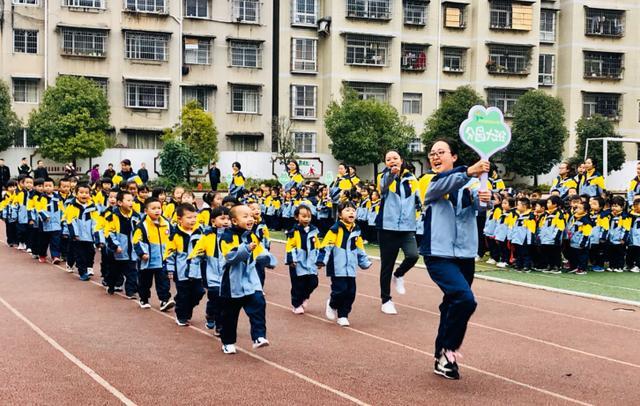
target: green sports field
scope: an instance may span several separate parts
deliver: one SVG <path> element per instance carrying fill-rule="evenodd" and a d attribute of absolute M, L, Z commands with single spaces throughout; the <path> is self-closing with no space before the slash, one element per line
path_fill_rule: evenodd
<path fill-rule="evenodd" d="M 599 295 L 614 298 L 640 302 L 640 274 L 630 273 L 612 273 L 608 272 L 598 273 L 590 272 L 586 275 L 581 276 L 572 274 L 553 275 L 534 272 L 528 274 L 499 269 L 480 261 L 477 265 L 477 271 L 483 275 L 510 281 L 513 281 L 583 293 Z M 372 256 L 379 256 L 379 247 L 374 244 L 367 244 L 365 248 L 368 254 Z M 285 240 L 284 232 L 271 232 L 272 238 L 279 240 Z M 422 259 L 418 263 L 423 264 Z"/>

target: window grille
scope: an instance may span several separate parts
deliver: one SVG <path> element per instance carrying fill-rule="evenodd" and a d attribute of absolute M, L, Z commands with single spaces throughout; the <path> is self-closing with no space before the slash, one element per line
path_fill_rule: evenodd
<path fill-rule="evenodd" d="M 422 94 L 418 93 L 403 93 L 403 114 L 422 114 Z"/>
<path fill-rule="evenodd" d="M 489 89 L 487 92 L 487 99 L 488 105 L 492 107 L 496 107 L 500 109 L 505 117 L 513 117 L 513 109 L 518 98 L 524 94 L 526 90 L 510 89 Z"/>
<path fill-rule="evenodd" d="M 125 0 L 125 9 L 128 11 L 136 12 L 153 13 L 166 14 L 168 11 L 166 0 Z"/>
<path fill-rule="evenodd" d="M 422 71 L 426 70 L 427 62 L 427 48 L 425 45 L 411 44 L 402 44 L 401 69 L 407 71 Z"/>
<path fill-rule="evenodd" d="M 168 44 L 169 36 L 166 34 L 135 32 L 125 32 L 125 57 L 128 59 L 147 60 L 158 61 L 167 61 Z"/>
<path fill-rule="evenodd" d="M 549 86 L 554 84 L 555 57 L 555 55 L 547 54 L 539 54 L 539 69 L 538 84 L 544 86 Z"/>
<path fill-rule="evenodd" d="M 292 25 L 307 25 L 314 26 L 317 24 L 318 14 L 318 0 L 293 0 L 292 11 Z"/>
<path fill-rule="evenodd" d="M 619 53 L 593 52 L 584 52 L 584 77 L 589 78 L 622 79 L 623 61 L 623 54 Z"/>
<path fill-rule="evenodd" d="M 609 10 L 603 9 L 585 8 L 585 35 L 605 36 L 620 37 L 624 35 L 624 27 L 625 23 L 624 18 L 624 11 L 618 10 Z"/>
<path fill-rule="evenodd" d="M 389 85 L 387 84 L 376 83 L 362 82 L 349 82 L 348 86 L 358 93 L 358 97 L 363 100 L 374 99 L 381 102 L 387 102 Z"/>
<path fill-rule="evenodd" d="M 390 41 L 388 38 L 362 35 L 355 35 L 351 34 L 346 36 L 346 64 L 353 65 L 378 66 L 386 66 L 389 55 L 389 49 Z"/>
<path fill-rule="evenodd" d="M 585 93 L 583 95 L 583 117 L 589 117 L 595 114 L 599 114 L 613 120 L 619 120 L 621 115 L 620 106 L 620 94 L 610 93 Z"/>
<path fill-rule="evenodd" d="M 501 45 L 491 45 L 489 48 L 489 60 L 487 63 L 487 68 L 490 73 L 499 74 L 528 74 L 530 66 L 530 48 L 528 47 Z"/>
<path fill-rule="evenodd" d="M 166 83 L 148 82 L 126 81 L 125 84 L 125 107 L 131 108 L 150 109 L 167 109 L 168 105 L 168 99 L 169 85 Z"/>
<path fill-rule="evenodd" d="M 369 19 L 387 20 L 391 19 L 391 0 L 347 0 L 347 17 Z"/>
<path fill-rule="evenodd" d="M 426 25 L 427 17 L 427 2 L 423 1 L 405 1 L 403 4 L 403 10 L 404 24 L 411 25 L 418 25 L 422 26 Z"/>
<path fill-rule="evenodd" d="M 261 87 L 257 86 L 243 85 L 231 85 L 231 111 L 234 113 L 243 113 L 256 114 L 260 113 L 260 108 Z"/>
<path fill-rule="evenodd" d="M 490 28 L 501 29 L 526 30 L 531 30 L 532 26 L 533 13 L 533 9 L 531 5 L 525 4 L 515 3 L 511 1 L 499 0 L 495 0 L 491 2 L 490 11 Z"/>
<path fill-rule="evenodd" d="M 204 111 L 209 111 L 209 101 L 212 93 L 212 89 L 208 87 L 196 86 L 186 86 L 182 88 L 182 104 L 183 106 L 189 103 L 190 101 L 195 100 L 197 101 Z"/>
<path fill-rule="evenodd" d="M 294 145 L 296 153 L 316 153 L 316 132 L 293 132 Z"/>
<path fill-rule="evenodd" d="M 105 31 L 90 30 L 70 28 L 62 28 L 62 55 L 93 57 L 106 57 L 106 44 L 107 32 Z"/>
<path fill-rule="evenodd" d="M 242 152 L 254 152 L 258 150 L 258 146 L 259 140 L 257 137 L 249 135 L 234 135 L 231 139 L 231 143 L 233 151 Z"/>
<path fill-rule="evenodd" d="M 31 132 L 28 128 L 20 128 L 14 133 L 12 147 L 17 148 L 34 148 L 38 146 L 33 139 Z"/>
<path fill-rule="evenodd" d="M 259 42 L 247 41 L 229 40 L 230 56 L 230 65 L 235 67 L 254 68 L 260 68 L 262 65 L 262 44 Z"/>
<path fill-rule="evenodd" d="M 104 5 L 103 0 L 63 0 L 63 5 L 67 7 L 80 8 L 88 8 L 105 9 Z"/>
<path fill-rule="evenodd" d="M 209 39 L 186 37 L 184 40 L 184 64 L 207 65 L 211 64 L 211 40 Z"/>
<path fill-rule="evenodd" d="M 201 18 L 209 18 L 209 0 L 184 0 L 184 17 Z"/>
<path fill-rule="evenodd" d="M 232 16 L 234 20 L 238 22 L 255 23 L 259 23 L 260 11 L 260 4 L 258 0 L 233 0 L 232 5 Z"/>
<path fill-rule="evenodd" d="M 317 40 L 308 38 L 292 38 L 292 49 L 291 54 L 292 60 L 291 65 L 293 71 L 304 72 L 317 72 Z"/>
<path fill-rule="evenodd" d="M 540 41 L 545 42 L 555 42 L 556 20 L 556 14 L 554 10 L 541 9 L 540 22 Z"/>
<path fill-rule="evenodd" d="M 38 31 L 34 30 L 14 29 L 14 53 L 20 53 L 37 54 L 37 43 Z"/>
<path fill-rule="evenodd" d="M 465 67 L 464 62 L 464 58 L 466 51 L 465 49 L 457 48 L 443 48 L 443 71 L 448 72 L 463 72 Z"/>
<path fill-rule="evenodd" d="M 291 117 L 295 119 L 316 119 L 316 104 L 317 86 L 291 85 Z"/>
<path fill-rule="evenodd" d="M 38 103 L 38 79 L 31 79 L 13 78 L 13 96 L 15 102 L 26 103 Z"/>
<path fill-rule="evenodd" d="M 12 0 L 12 4 L 21 5 L 37 5 L 39 4 L 38 0 Z"/>

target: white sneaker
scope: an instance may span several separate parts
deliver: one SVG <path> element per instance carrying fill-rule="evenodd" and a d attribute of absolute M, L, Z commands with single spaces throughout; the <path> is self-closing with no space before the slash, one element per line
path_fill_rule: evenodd
<path fill-rule="evenodd" d="M 634 273 L 638 273 L 640 272 L 640 268 L 638 266 L 634 266 L 634 267 L 629 270 L 629 271 Z"/>
<path fill-rule="evenodd" d="M 341 317 L 337 319 L 337 324 L 342 327 L 346 327 L 350 326 L 350 324 L 348 318 L 344 317 Z"/>
<path fill-rule="evenodd" d="M 309 299 L 305 299 L 302 304 L 303 309 L 306 309 L 308 307 L 309 303 Z"/>
<path fill-rule="evenodd" d="M 482 259 L 478 256 L 477 255 L 474 259 L 474 262 L 480 262 L 481 260 Z"/>
<path fill-rule="evenodd" d="M 152 307 L 151 306 L 147 301 L 140 300 L 139 303 L 140 308 L 144 309 L 148 309 Z"/>
<path fill-rule="evenodd" d="M 255 349 L 263 347 L 269 346 L 270 343 L 269 342 L 266 338 L 262 337 L 260 337 L 254 341 L 253 344 L 253 348 Z"/>
<path fill-rule="evenodd" d="M 335 320 L 337 316 L 337 314 L 336 310 L 331 307 L 330 304 L 330 299 L 327 299 L 325 313 L 327 319 L 331 320 Z"/>
<path fill-rule="evenodd" d="M 93 276 L 94 274 L 93 268 L 89 268 L 88 266 L 87 271 L 88 275 Z"/>
<path fill-rule="evenodd" d="M 623 271 L 624 270 L 620 268 L 617 268 L 613 269 L 613 272 L 618 273 L 622 273 Z"/>
<path fill-rule="evenodd" d="M 67 273 L 72 273 L 74 272 L 73 267 L 72 267 L 68 265 L 66 265 L 65 269 Z"/>
<path fill-rule="evenodd" d="M 486 262 L 487 264 L 494 265 L 496 264 L 496 262 L 493 258 L 489 258 Z"/>
<path fill-rule="evenodd" d="M 303 306 L 300 306 L 292 309 L 293 313 L 299 315 L 304 314 L 305 311 L 304 310 Z"/>
<path fill-rule="evenodd" d="M 32 252 L 31 248 L 27 248 L 26 251 L 26 252 L 30 254 L 31 252 L 32 254 Z"/>
<path fill-rule="evenodd" d="M 390 315 L 394 315 L 398 314 L 398 313 L 394 304 L 390 299 L 389 301 L 385 302 L 381 307 L 381 311 L 386 314 Z"/>
<path fill-rule="evenodd" d="M 223 343 L 222 348 L 222 350 L 224 354 L 236 354 L 237 352 L 236 348 L 234 344 L 230 344 L 224 345 Z"/>
<path fill-rule="evenodd" d="M 404 278 L 402 277 L 397 277 L 393 276 L 393 281 L 395 285 L 395 288 L 398 294 L 402 295 L 406 294 L 406 289 L 404 283 Z"/>
<path fill-rule="evenodd" d="M 505 268 L 507 267 L 507 263 L 503 262 L 499 262 L 495 265 L 499 268 Z"/>

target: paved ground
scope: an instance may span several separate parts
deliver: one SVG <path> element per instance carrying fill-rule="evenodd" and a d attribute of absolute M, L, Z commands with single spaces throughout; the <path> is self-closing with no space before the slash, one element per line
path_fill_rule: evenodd
<path fill-rule="evenodd" d="M 437 307 L 442 296 L 423 271 L 415 268 L 407 277 L 408 294 L 394 298 L 401 314 L 389 317 L 379 312 L 377 263 L 358 277 L 358 296 L 350 319 L 352 328 L 341 328 L 323 318 L 323 305 L 329 291 L 325 277 L 312 297 L 310 310 L 302 317 L 290 313 L 288 271 L 282 266 L 267 274 L 267 319 L 271 346 L 255 351 L 251 349 L 247 319 L 241 317 L 238 343 L 243 351 L 233 357 L 221 354 L 218 342 L 203 327 L 204 302 L 196 309 L 192 327 L 180 328 L 173 323 L 173 313 L 164 314 L 154 309 L 146 311 L 122 297 L 108 297 L 97 281 L 86 283 L 50 264 L 36 264 L 27 255 L 0 245 L 0 340 L 4 355 L 0 359 L 0 404 L 305 404 L 381 404 L 396 405 L 449 403 L 458 404 L 638 404 L 640 361 L 640 311 L 613 310 L 621 305 L 478 280 L 474 286 L 479 304 L 464 344 L 461 381 L 447 381 L 432 374 L 432 344 L 438 321 Z M 273 250 L 280 259 L 283 255 L 283 245 L 274 243 Z"/>

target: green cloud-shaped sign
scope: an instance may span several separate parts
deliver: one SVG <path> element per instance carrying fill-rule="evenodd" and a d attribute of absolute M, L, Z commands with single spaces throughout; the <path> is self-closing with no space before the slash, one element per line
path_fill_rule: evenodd
<path fill-rule="evenodd" d="M 468 114 L 468 118 L 459 126 L 459 134 L 462 141 L 480 155 L 481 159 L 488 159 L 497 152 L 507 147 L 511 140 L 511 132 L 509 127 L 505 122 L 502 112 L 497 107 L 491 107 L 487 109 L 483 106 L 477 105 L 471 108 Z"/>
<path fill-rule="evenodd" d="M 285 185 L 290 181 L 290 178 L 288 174 L 283 172 L 279 174 L 278 179 L 279 183 L 284 186 Z"/>

